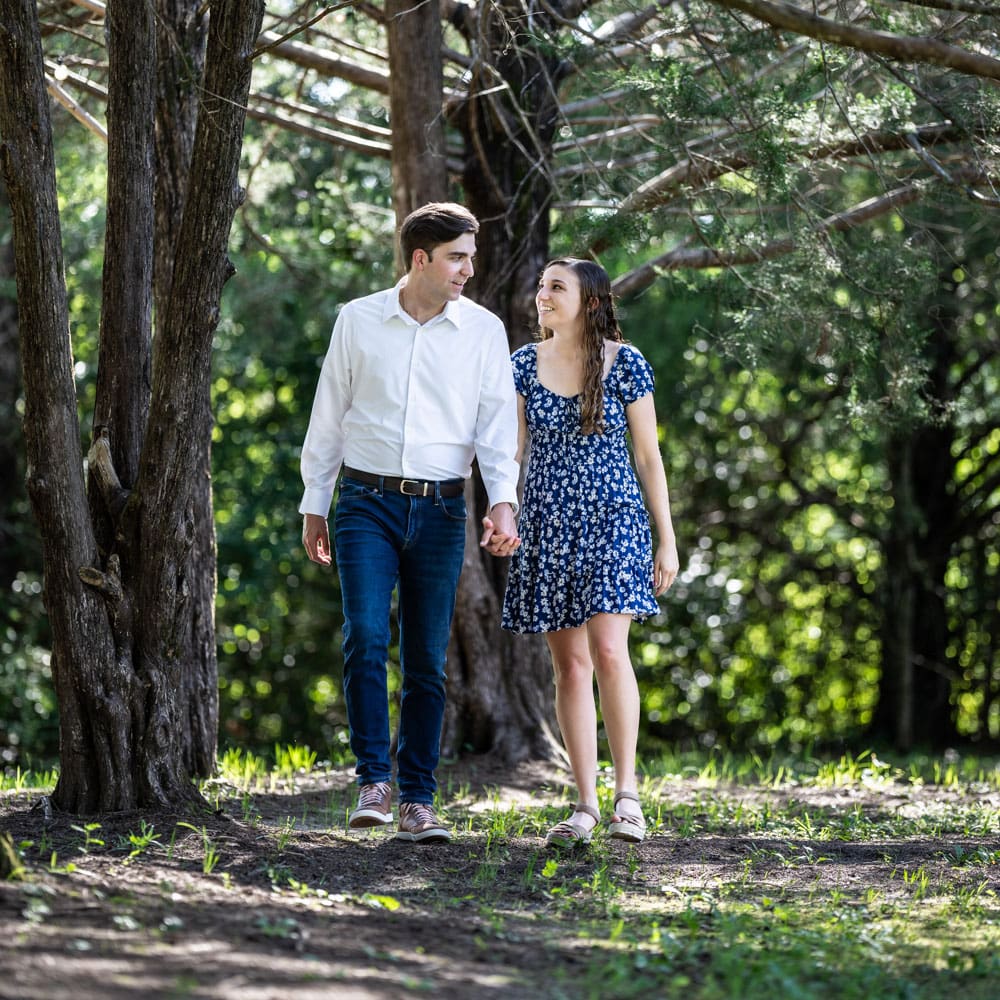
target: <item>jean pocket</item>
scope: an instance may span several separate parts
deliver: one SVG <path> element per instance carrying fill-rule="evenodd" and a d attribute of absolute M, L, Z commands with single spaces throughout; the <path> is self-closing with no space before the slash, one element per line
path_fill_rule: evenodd
<path fill-rule="evenodd" d="M 464 494 L 457 497 L 439 497 L 439 505 L 446 518 L 452 520 L 459 521 L 463 521 L 467 520 L 467 510 Z"/>
<path fill-rule="evenodd" d="M 344 479 L 340 482 L 338 502 L 355 499 L 361 500 L 381 495 L 378 487 L 352 480 Z"/>

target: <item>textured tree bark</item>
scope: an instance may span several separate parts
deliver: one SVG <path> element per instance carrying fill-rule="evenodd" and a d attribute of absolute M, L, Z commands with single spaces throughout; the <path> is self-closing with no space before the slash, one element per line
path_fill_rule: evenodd
<path fill-rule="evenodd" d="M 26 564 L 21 558 L 24 541 L 14 529 L 21 517 L 17 512 L 22 503 L 23 466 L 20 438 L 20 418 L 17 412 L 17 402 L 21 392 L 20 363 L 20 341 L 18 329 L 16 300 L 12 291 L 15 274 L 13 244 L 8 233 L 0 232 L 0 468 L 6 470 L 0 481 L 0 591 L 8 588 L 18 570 Z M 0 219 L 9 218 L 9 205 L 3 180 L 0 173 Z"/>
<path fill-rule="evenodd" d="M 477 24 L 478 43 L 502 54 L 494 65 L 511 93 L 519 95 L 520 109 L 513 106 L 494 74 L 479 76 L 471 82 L 469 100 L 455 118 L 465 140 L 465 165 L 462 180 L 468 206 L 482 222 L 477 242 L 477 272 L 471 295 L 504 319 L 512 349 L 529 341 L 534 325 L 534 296 L 539 274 L 548 254 L 551 181 L 540 165 L 549 161 L 558 111 L 554 82 L 559 77 L 556 60 L 539 49 L 528 35 L 512 40 L 505 35 L 522 22 L 519 5 L 504 1 L 497 12 L 482 14 Z M 454 656 L 449 691 L 450 705 L 445 747 L 450 753 L 463 748 L 492 753 L 509 762 L 532 758 L 549 758 L 560 755 L 554 711 L 552 671 L 547 648 L 541 637 L 512 636 L 498 627 L 507 563 L 481 554 L 477 542 L 479 523 L 472 523 L 456 612 Z M 480 491 L 475 511 L 485 509 L 486 499 Z"/>
<path fill-rule="evenodd" d="M 108 7 L 111 82 L 109 100 L 109 220 L 95 436 L 91 452 L 93 517 L 88 509 L 76 410 L 49 115 L 35 3 L 24 0 L 0 0 L 0 132 L 5 140 L 0 150 L 11 202 L 23 354 L 29 491 L 43 540 L 46 604 L 53 630 L 53 672 L 60 709 L 61 769 L 53 800 L 59 808 L 81 813 L 181 802 L 198 796 L 190 779 L 214 764 L 216 684 L 213 626 L 214 550 L 200 532 L 211 523 L 208 458 L 211 343 L 223 284 L 232 272 L 225 247 L 240 193 L 236 181 L 254 44 L 263 17 L 263 0 L 212 3 L 202 117 L 196 135 L 186 207 L 173 244 L 176 263 L 161 302 L 150 388 L 149 317 L 152 300 L 153 218 L 154 26 L 149 8 L 115 0 Z"/>
<path fill-rule="evenodd" d="M 493 754 L 505 762 L 558 755 L 551 669 L 544 641 L 510 636 L 499 629 L 500 609 L 506 574 L 506 560 L 496 560 L 479 549 L 480 517 L 488 503 L 478 476 L 470 490 L 470 518 L 448 658 L 448 694 L 441 751 L 450 757 L 466 751 Z M 527 341 L 537 276 L 546 254 L 548 238 L 547 206 L 551 196 L 548 182 L 491 116 L 491 100 L 476 95 L 476 90 L 494 90 L 498 81 L 493 76 L 479 80 L 467 105 L 456 113 L 467 144 L 467 165 L 462 180 L 468 206 L 480 220 L 475 277 L 470 287 L 472 297 L 505 320 L 513 347 Z M 392 0 L 386 9 L 389 36 L 394 208 L 399 219 L 426 201 L 446 199 L 448 189 L 443 150 L 443 86 L 439 3 Z M 511 112 L 507 124 L 524 139 L 531 125 L 551 141 L 555 118 L 555 98 L 533 74 L 544 65 L 541 57 L 524 61 L 526 50 L 519 49 L 503 64 L 515 93 L 531 90 L 538 97 L 538 114 L 525 123 Z M 490 12 L 477 24 L 460 25 L 466 32 L 488 31 L 500 38 L 501 16 Z M 524 13 L 507 3 L 515 23 Z M 477 44 L 489 45 L 489 40 L 479 36 Z"/>
<path fill-rule="evenodd" d="M 448 180 L 445 159 L 444 123 L 442 110 L 443 68 L 441 52 L 442 38 L 439 4 L 436 0 L 387 0 L 385 11 L 388 41 L 390 79 L 394 82 L 389 95 L 392 140 L 391 164 L 394 208 L 400 221 L 410 212 L 428 202 L 447 200 Z M 397 261 L 399 272 L 405 271 L 409 262 Z"/>
<path fill-rule="evenodd" d="M 225 251 L 234 213 L 243 197 L 237 178 L 254 44 L 262 22 L 264 3 L 226 0 L 212 5 L 204 81 L 183 218 L 176 240 L 173 274 L 165 314 L 159 317 L 154 349 L 151 411 L 139 474 L 138 501 L 129 505 L 126 532 L 145 553 L 144 571 L 136 586 L 137 643 L 150 709 L 143 737 L 143 794 L 150 799 L 176 794 L 185 778 L 185 759 L 194 744 L 177 740 L 177 732 L 192 732 L 191 705 L 215 698 L 215 649 L 196 648 L 210 626 L 196 602 L 204 587 L 205 556 L 199 549 L 199 524 L 210 479 L 206 435 L 210 425 L 211 348 L 223 286 L 234 271 Z M 208 656 L 209 670 L 190 670 L 191 662 Z M 200 735 L 197 745 L 214 747 L 214 732 Z M 186 696 L 175 695 L 190 683 L 192 687 Z"/>
<path fill-rule="evenodd" d="M 28 466 L 27 485 L 33 511 L 42 533 L 45 601 L 53 633 L 52 679 L 60 706 L 61 777 L 56 792 L 73 785 L 77 802 L 92 810 L 106 802 L 100 791 L 118 778 L 110 752 L 112 739 L 103 718 L 92 718 L 83 705 L 84 693 L 91 693 L 99 713 L 108 704 L 103 680 L 116 660 L 105 603 L 97 591 L 82 584 L 77 569 L 97 563 L 97 548 L 87 508 L 73 374 L 50 122 L 36 5 L 30 0 L 0 0 L 0 133 L 3 138 L 0 154 L 10 201 L 15 253 L 25 401 L 24 433 Z"/>
<path fill-rule="evenodd" d="M 953 682 L 960 672 L 951 660 L 949 614 L 945 601 L 947 571 L 955 538 L 961 536 L 961 501 L 954 488 L 954 431 L 949 423 L 924 425 L 910 433 L 903 432 L 886 448 L 894 501 L 890 522 L 883 539 L 886 579 L 882 611 L 883 676 L 872 731 L 904 751 L 916 746 L 944 748 L 961 739 L 950 699 Z M 951 378 L 958 367 L 953 316 L 947 305 L 948 294 L 943 291 L 934 310 L 937 331 L 930 348 L 935 354 L 930 374 L 930 398 L 946 401 L 952 397 Z"/>
<path fill-rule="evenodd" d="M 206 55 L 207 21 L 203 0 L 157 0 L 157 93 L 155 143 L 157 168 L 154 200 L 156 221 L 153 292 L 156 316 L 167 316 L 181 222 L 187 196 L 198 114 L 200 90 Z M 194 536 L 191 559 L 189 652 L 179 696 L 180 735 L 184 741 L 183 756 L 188 774 L 208 776 L 215 767 L 218 726 L 218 693 L 214 611 L 216 583 L 216 550 L 211 482 L 209 474 L 199 475 L 193 486 Z M 212 418 L 206 410 L 191 435 L 191 446 L 198 450 L 197 465 L 204 470 L 210 469 Z"/>

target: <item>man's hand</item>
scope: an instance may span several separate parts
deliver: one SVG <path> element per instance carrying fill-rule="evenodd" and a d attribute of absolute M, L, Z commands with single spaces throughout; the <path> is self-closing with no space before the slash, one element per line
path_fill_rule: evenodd
<path fill-rule="evenodd" d="M 326 519 L 318 515 L 306 513 L 304 517 L 302 541 L 310 560 L 321 565 L 329 565 L 332 561 L 328 528 Z"/>
<path fill-rule="evenodd" d="M 494 506 L 486 517 L 482 520 L 484 531 L 479 545 L 495 556 L 510 556 L 519 546 L 522 540 L 518 537 L 512 506 L 508 503 L 501 503 Z"/>

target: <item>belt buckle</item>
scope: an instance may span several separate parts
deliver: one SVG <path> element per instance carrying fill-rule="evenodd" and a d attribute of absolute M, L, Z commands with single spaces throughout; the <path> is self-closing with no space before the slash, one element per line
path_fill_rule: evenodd
<path fill-rule="evenodd" d="M 427 496 L 427 489 L 430 484 L 424 481 L 404 478 L 400 480 L 399 490 L 403 495 L 412 496 Z M 411 493 L 407 488 L 408 483 L 417 488 Z"/>

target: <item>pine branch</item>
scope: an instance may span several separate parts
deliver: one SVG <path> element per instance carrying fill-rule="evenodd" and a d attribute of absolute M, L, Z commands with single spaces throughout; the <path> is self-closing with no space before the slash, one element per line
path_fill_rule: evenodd
<path fill-rule="evenodd" d="M 613 284 L 613 291 L 619 297 L 635 294 L 649 286 L 660 271 L 717 267 L 728 268 L 771 260 L 794 251 L 800 242 L 791 236 L 757 246 L 749 246 L 735 250 L 721 250 L 710 247 L 688 248 L 682 245 L 673 249 L 619 277 Z M 929 185 L 925 179 L 895 189 L 883 195 L 871 198 L 850 209 L 833 215 L 810 228 L 810 232 L 819 236 L 834 232 L 846 231 L 919 199 Z M 953 173 L 953 180 L 972 181 L 985 179 L 981 170 L 971 168 Z"/>
<path fill-rule="evenodd" d="M 993 16 L 1000 16 L 1000 6 L 992 4 L 974 2 L 974 0 L 898 0 L 898 2 L 905 2 L 917 6 L 952 12 L 978 14 Z"/>
<path fill-rule="evenodd" d="M 683 185 L 693 185 L 700 191 L 711 181 L 730 172 L 752 166 L 756 163 L 756 155 L 742 150 L 730 151 L 716 150 L 691 156 L 673 165 L 641 186 L 621 203 L 619 214 L 649 211 L 671 200 Z M 835 159 L 845 159 L 861 155 L 874 155 L 906 149 L 914 136 L 925 145 L 960 141 L 968 136 L 968 131 L 950 123 L 929 125 L 906 133 L 883 130 L 872 131 L 859 136 L 822 144 L 812 149 L 800 142 L 802 157 L 811 162 Z"/>
<path fill-rule="evenodd" d="M 707 0 L 711 4 L 732 10 L 738 10 L 775 27 L 822 41 L 907 62 L 922 63 L 941 66 L 972 76 L 1000 80 L 1000 60 L 972 52 L 927 36 L 907 36 L 861 28 L 805 12 L 792 4 L 770 0 Z"/>

